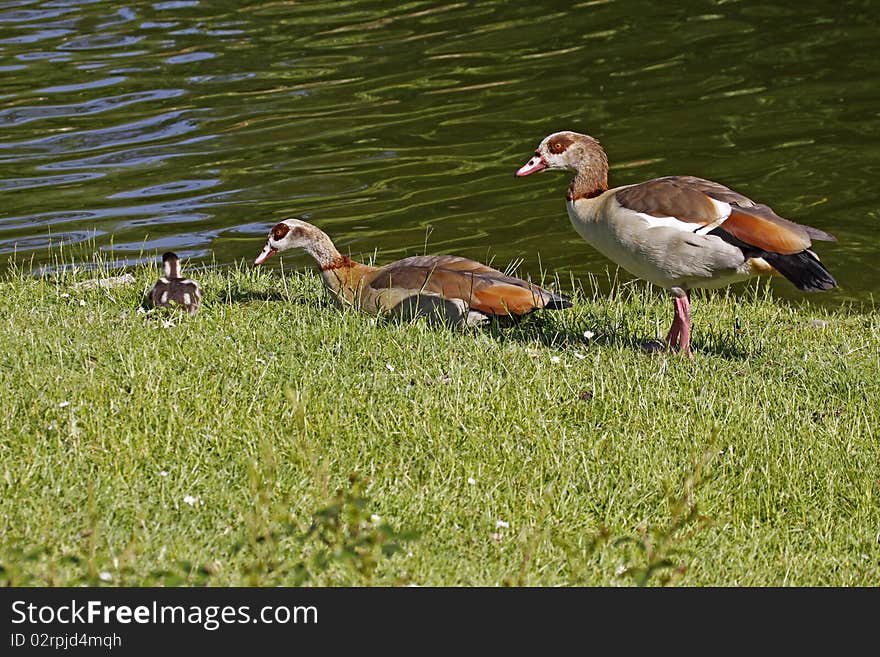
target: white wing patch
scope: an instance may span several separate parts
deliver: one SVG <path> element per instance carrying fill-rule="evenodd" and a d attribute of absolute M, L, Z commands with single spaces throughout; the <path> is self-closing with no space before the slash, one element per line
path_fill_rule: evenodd
<path fill-rule="evenodd" d="M 649 214 L 629 211 L 643 220 L 646 224 L 646 228 L 663 227 L 675 228 L 675 229 L 700 235 L 704 235 L 720 225 L 728 218 L 731 212 L 731 206 L 727 203 L 722 202 L 714 199 L 710 199 L 715 207 L 717 212 L 716 217 L 708 223 L 704 225 L 697 224 L 693 222 L 683 221 L 675 217 L 657 217 Z"/>
<path fill-rule="evenodd" d="M 722 224 L 730 216 L 732 208 L 731 208 L 730 204 L 710 198 L 717 211 L 717 218 L 705 226 L 694 231 L 695 233 L 704 235 Z"/>

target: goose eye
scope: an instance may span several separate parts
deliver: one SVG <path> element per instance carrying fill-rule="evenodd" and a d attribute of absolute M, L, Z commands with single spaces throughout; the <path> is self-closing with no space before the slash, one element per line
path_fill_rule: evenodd
<path fill-rule="evenodd" d="M 273 227 L 272 232 L 272 237 L 276 240 L 281 240 L 286 236 L 290 229 L 286 224 L 280 223 Z"/>
<path fill-rule="evenodd" d="M 560 154 L 564 149 L 564 145 L 560 142 L 553 142 L 549 149 L 551 153 L 556 154 Z"/>

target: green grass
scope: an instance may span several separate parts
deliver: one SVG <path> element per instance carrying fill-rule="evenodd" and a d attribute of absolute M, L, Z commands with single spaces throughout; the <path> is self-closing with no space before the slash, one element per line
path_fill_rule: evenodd
<path fill-rule="evenodd" d="M 774 300 L 764 285 L 694 297 L 694 360 L 644 353 L 639 343 L 663 335 L 671 318 L 671 303 L 660 291 L 639 285 L 618 286 L 610 296 L 576 289 L 574 309 L 531 316 L 516 326 L 460 331 L 414 323 L 389 323 L 330 305 L 313 273 L 291 275 L 244 266 L 197 273 L 206 295 L 198 315 L 137 312 L 142 295 L 157 275 L 155 267 L 133 269 L 136 284 L 108 289 L 77 289 L 74 282 L 121 272 L 76 270 L 40 280 L 13 268 L 0 283 L 0 380 L 3 392 L 0 463 L 0 585 L 499 585 L 876 586 L 880 581 L 880 321 L 874 310 L 832 310 Z"/>

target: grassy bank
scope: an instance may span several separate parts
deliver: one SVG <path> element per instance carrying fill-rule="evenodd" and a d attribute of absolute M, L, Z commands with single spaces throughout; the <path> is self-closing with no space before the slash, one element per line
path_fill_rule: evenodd
<path fill-rule="evenodd" d="M 877 585 L 880 581 L 880 321 L 875 311 L 829 310 L 774 301 L 764 287 L 694 297 L 694 361 L 643 352 L 639 343 L 663 335 L 671 318 L 671 303 L 657 291 L 631 284 L 607 296 L 580 289 L 574 309 L 534 316 L 514 327 L 456 331 L 413 323 L 387 323 L 331 306 L 312 273 L 290 275 L 245 267 L 199 273 L 206 294 L 196 317 L 136 311 L 143 292 L 156 278 L 156 268 L 137 269 L 135 283 L 106 289 L 77 287 L 78 282 L 120 271 L 76 272 L 39 280 L 11 271 L 0 284 L 0 348 L 3 407 L 0 429 L 1 583 L 15 585 L 299 584 L 436 585 Z"/>

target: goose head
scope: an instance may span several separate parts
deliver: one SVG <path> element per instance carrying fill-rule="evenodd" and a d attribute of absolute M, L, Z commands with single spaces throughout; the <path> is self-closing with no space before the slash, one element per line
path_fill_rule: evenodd
<path fill-rule="evenodd" d="M 531 159 L 514 173 L 516 177 L 521 177 L 546 170 L 563 170 L 582 171 L 594 169 L 598 171 L 607 170 L 607 158 L 601 146 L 597 140 L 587 135 L 570 131 L 562 131 L 551 134 L 543 139 Z"/>
<path fill-rule="evenodd" d="M 307 222 L 297 219 L 286 219 L 274 225 L 269 232 L 267 242 L 253 264 L 260 265 L 272 256 L 282 251 L 297 249 L 303 250 L 313 257 L 318 264 L 322 267 L 331 262 L 340 255 L 329 236 L 317 227 Z"/>
<path fill-rule="evenodd" d="M 259 265 L 277 253 L 291 249 L 300 249 L 308 251 L 316 242 L 320 242 L 326 235 L 316 227 L 306 222 L 296 219 L 286 219 L 274 225 L 269 232 L 267 242 L 253 264 Z"/>

